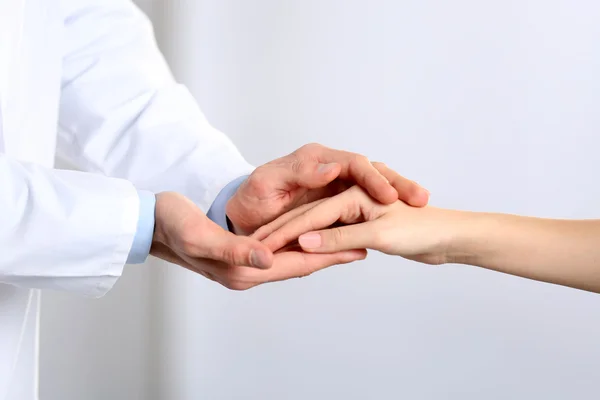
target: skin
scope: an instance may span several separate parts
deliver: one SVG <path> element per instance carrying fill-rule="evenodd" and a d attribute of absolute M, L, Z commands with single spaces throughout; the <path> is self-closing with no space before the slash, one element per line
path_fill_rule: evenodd
<path fill-rule="evenodd" d="M 275 251 L 296 240 L 301 249 L 308 254 L 333 254 L 351 249 L 372 249 L 423 263 L 434 265 L 453 263 L 476 266 L 517 276 L 593 292 L 600 293 L 600 220 L 568 220 L 546 219 L 494 213 L 482 213 L 442 209 L 429 206 L 420 208 L 411 207 L 401 201 L 385 205 L 374 200 L 360 187 L 356 186 L 332 198 L 317 201 L 291 211 L 255 232 L 253 236 Z M 345 225 L 330 228 L 335 222 Z"/>
<path fill-rule="evenodd" d="M 382 163 L 376 162 L 372 163 L 364 156 L 354 153 L 331 149 L 318 144 L 309 144 L 284 157 L 277 159 L 258 168 L 241 186 L 237 192 L 228 202 L 226 212 L 233 224 L 236 233 L 247 235 L 286 212 L 299 206 L 340 193 L 355 184 L 362 187 L 375 199 L 384 204 L 391 204 L 399 199 L 413 206 L 420 207 L 427 205 L 430 193 L 416 183 L 401 176 Z"/>
<path fill-rule="evenodd" d="M 279 281 L 308 275 L 320 269 L 337 264 L 342 264 L 366 258 L 366 251 L 362 250 L 345 251 L 330 255 L 308 254 L 297 251 L 281 252 L 274 256 L 265 245 L 248 237 L 238 236 L 225 230 L 207 218 L 203 212 L 192 202 L 180 194 L 167 192 L 157 195 L 157 200 L 155 232 L 150 254 L 172 263 L 177 264 L 233 290 L 246 290 L 263 283 Z"/>
<path fill-rule="evenodd" d="M 246 290 L 261 284 L 306 276 L 329 266 L 357 261 L 366 257 L 366 249 L 354 249 L 327 254 L 311 254 L 292 248 L 280 250 L 275 255 L 270 248 L 255 238 L 246 236 L 288 211 L 318 199 L 337 194 L 354 184 L 364 187 L 367 192 L 383 204 L 392 204 L 400 199 L 418 207 L 426 205 L 430 194 L 414 182 L 402 177 L 381 163 L 372 163 L 363 156 L 312 144 L 303 147 L 291 154 L 261 166 L 244 182 L 225 207 L 235 234 L 224 230 L 212 221 L 190 200 L 178 193 L 166 192 L 156 195 L 155 229 L 151 251 L 152 255 L 188 269 L 233 290 Z"/>

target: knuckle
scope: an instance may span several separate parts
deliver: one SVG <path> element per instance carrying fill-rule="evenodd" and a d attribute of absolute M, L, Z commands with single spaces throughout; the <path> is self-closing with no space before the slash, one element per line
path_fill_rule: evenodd
<path fill-rule="evenodd" d="M 290 167 L 293 173 L 298 174 L 305 172 L 307 168 L 306 163 L 298 159 L 294 159 L 291 163 Z"/>
<path fill-rule="evenodd" d="M 402 189 L 399 189 L 406 198 L 412 198 L 418 196 L 420 191 L 420 186 L 415 182 L 411 180 L 399 176 L 394 180 L 394 185 Z"/>
<path fill-rule="evenodd" d="M 268 173 L 265 167 L 261 166 L 256 169 L 249 177 L 246 182 L 246 187 L 252 197 L 262 198 L 268 196 L 268 184 L 269 180 L 268 177 Z"/>
<path fill-rule="evenodd" d="M 246 256 L 249 252 L 246 246 L 242 246 L 238 245 L 231 250 L 231 259 L 234 264 L 238 265 L 242 265 L 247 263 L 248 259 L 248 257 Z"/>
<path fill-rule="evenodd" d="M 381 162 L 372 162 L 372 164 L 377 170 L 381 172 L 386 170 L 387 169 L 387 165 L 385 163 Z"/>
<path fill-rule="evenodd" d="M 298 152 L 302 153 L 307 152 L 311 152 L 322 149 L 323 147 L 325 147 L 320 144 L 315 142 L 311 142 L 311 143 L 306 144 L 299 148 L 298 151 Z"/>
<path fill-rule="evenodd" d="M 248 255 L 248 250 L 247 246 L 242 245 L 238 245 L 228 246 L 221 250 L 221 256 L 224 261 L 231 265 L 246 265 L 248 260 L 247 253 Z"/>
<path fill-rule="evenodd" d="M 363 205 L 369 205 L 373 204 L 372 199 L 368 192 L 359 185 L 354 185 L 343 194 L 346 196 L 346 201 L 348 210 L 358 210 L 355 212 L 361 212 Z"/>
<path fill-rule="evenodd" d="M 216 260 L 229 263 L 229 262 L 231 258 L 231 248 L 227 247 L 213 247 L 210 252 L 211 257 Z"/>
<path fill-rule="evenodd" d="M 237 247 L 233 250 L 233 259 L 235 264 L 238 265 L 249 265 L 250 261 L 250 257 L 251 249 L 248 245 L 243 245 L 239 246 L 235 246 Z"/>
<path fill-rule="evenodd" d="M 371 164 L 367 157 L 359 154 L 354 154 L 351 158 L 349 162 L 349 166 L 354 175 L 357 176 L 357 175 L 364 176 L 368 171 L 368 169 L 375 168 Z"/>
<path fill-rule="evenodd" d="M 365 164 L 369 164 L 370 166 L 370 162 L 369 160 L 366 156 L 359 154 L 355 154 L 352 156 L 352 160 L 356 165 L 360 166 L 364 166 Z"/>
<path fill-rule="evenodd" d="M 332 244 L 341 244 L 344 242 L 345 236 L 344 232 L 341 228 L 337 227 L 338 228 L 332 228 L 330 232 L 329 239 L 331 240 Z"/>
<path fill-rule="evenodd" d="M 232 249 L 229 247 L 222 247 L 218 248 L 213 248 L 211 252 L 214 259 L 230 263 L 232 255 Z"/>
<path fill-rule="evenodd" d="M 340 222 L 345 223 L 354 223 L 360 220 L 362 215 L 362 206 L 360 198 L 351 198 L 345 206 L 340 213 L 340 219 L 339 217 Z"/>
<path fill-rule="evenodd" d="M 355 185 L 346 191 L 346 192 L 349 198 L 353 199 L 354 200 L 357 196 L 359 197 L 366 193 L 362 187 L 358 185 Z"/>

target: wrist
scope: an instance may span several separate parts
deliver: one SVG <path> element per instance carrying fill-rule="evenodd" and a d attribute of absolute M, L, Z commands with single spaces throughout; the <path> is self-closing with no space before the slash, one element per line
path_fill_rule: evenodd
<path fill-rule="evenodd" d="M 454 211 L 454 222 L 452 232 L 448 242 L 446 258 L 448 263 L 471 265 L 480 265 L 480 259 L 484 256 L 486 245 L 489 241 L 490 231 L 498 228 L 493 214 L 485 213 L 462 211 Z"/>
<path fill-rule="evenodd" d="M 247 236 L 251 235 L 253 232 L 246 226 L 240 222 L 241 218 L 237 218 L 239 213 L 236 212 L 236 206 L 231 199 L 225 204 L 225 215 L 227 223 L 228 230 L 236 235 Z"/>
<path fill-rule="evenodd" d="M 165 231 L 165 227 L 163 223 L 164 220 L 163 215 L 165 213 L 164 206 L 165 201 L 169 194 L 168 192 L 163 192 L 156 195 L 155 216 L 155 223 L 154 232 L 152 240 L 152 244 L 158 243 L 166 245 L 168 236 Z"/>
<path fill-rule="evenodd" d="M 237 192 L 246 180 L 248 176 L 241 176 L 228 184 L 220 191 L 207 213 L 207 216 L 214 222 L 223 228 L 223 229 L 238 235 L 242 233 L 237 220 L 236 207 L 231 204 L 236 202 Z"/>

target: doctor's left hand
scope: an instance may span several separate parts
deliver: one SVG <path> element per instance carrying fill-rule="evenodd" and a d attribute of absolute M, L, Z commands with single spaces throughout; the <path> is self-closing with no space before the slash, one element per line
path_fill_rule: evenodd
<path fill-rule="evenodd" d="M 211 220 L 190 200 L 181 194 L 170 192 L 163 192 L 156 195 L 155 228 L 151 251 L 152 255 L 184 267 L 233 290 L 245 290 L 266 282 L 271 282 L 306 276 L 316 271 L 333 265 L 347 263 L 366 258 L 366 250 L 343 251 L 333 254 L 308 254 L 301 251 L 287 250 L 273 254 L 266 245 L 253 238 L 235 235 L 223 229 Z"/>
<path fill-rule="evenodd" d="M 238 189 L 236 193 L 227 203 L 226 214 L 232 223 L 235 233 L 248 236 L 265 224 L 269 223 L 284 213 L 304 204 L 340 193 L 352 186 L 357 184 L 376 200 L 383 204 L 391 204 L 399 200 L 416 207 L 422 207 L 428 204 L 429 192 L 415 182 L 403 177 L 382 163 L 375 162 L 371 163 L 366 157 L 359 154 L 333 149 L 317 144 L 308 144 L 288 155 L 258 167 Z"/>

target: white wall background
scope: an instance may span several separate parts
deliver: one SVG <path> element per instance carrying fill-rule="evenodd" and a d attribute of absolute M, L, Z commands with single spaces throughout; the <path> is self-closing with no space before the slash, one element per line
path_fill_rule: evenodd
<path fill-rule="evenodd" d="M 600 3 L 592 1 L 552 1 L 321 0 L 286 1 L 182 0 L 175 2 L 145 1 L 157 21 L 158 34 L 177 76 L 192 89 L 212 123 L 230 135 L 250 161 L 258 165 L 312 141 L 359 152 L 386 163 L 429 188 L 436 206 L 571 218 L 597 218 L 600 214 L 599 156 L 600 136 Z M 54 294 L 45 296 L 43 316 L 42 400 L 109 399 L 415 399 L 597 399 L 600 374 L 600 296 L 537 283 L 467 267 L 448 266 L 433 268 L 373 253 L 365 262 L 333 268 L 305 279 L 266 286 L 242 293 L 229 292 L 177 268 L 157 265 L 129 269 L 113 292 L 98 302 Z"/>

